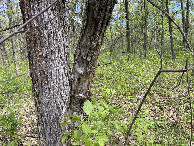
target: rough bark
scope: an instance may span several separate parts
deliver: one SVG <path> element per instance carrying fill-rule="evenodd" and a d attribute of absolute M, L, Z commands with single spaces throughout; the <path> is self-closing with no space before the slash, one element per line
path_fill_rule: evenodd
<path fill-rule="evenodd" d="M 147 39 L 148 35 L 147 37 L 147 25 L 148 11 L 147 4 L 147 0 L 144 0 L 144 9 L 145 13 L 144 18 L 144 42 L 143 46 L 144 50 L 144 56 L 146 59 L 147 45 L 147 41 L 148 43 Z"/>
<path fill-rule="evenodd" d="M 115 2 L 115 0 L 88 0 L 86 3 L 86 7 L 85 16 L 83 22 L 83 28 L 81 34 L 80 40 L 79 40 L 77 48 L 75 52 L 74 59 L 74 63 L 72 75 L 71 97 L 70 110 L 74 113 L 72 114 L 76 114 L 80 115 L 82 112 L 82 103 L 83 103 L 85 99 L 89 99 L 90 97 L 90 90 L 91 84 L 93 80 L 94 75 L 97 64 L 97 60 L 99 53 L 105 34 L 108 25 L 111 17 Z"/>
<path fill-rule="evenodd" d="M 36 108 L 37 110 L 39 133 L 40 145 L 56 146 L 67 145 L 69 144 L 62 144 L 60 132 L 65 129 L 60 124 L 64 119 L 64 115 L 68 114 L 71 115 L 82 115 L 82 104 L 86 98 L 89 98 L 90 92 L 89 92 L 97 64 L 97 60 L 99 52 L 113 9 L 115 2 L 114 0 L 88 0 L 86 4 L 86 10 L 82 33 L 75 53 L 73 70 L 71 77 L 70 73 L 69 58 L 70 50 L 68 46 L 66 26 L 67 22 L 65 18 L 65 6 L 64 2 L 59 0 L 56 4 L 40 15 L 26 26 L 29 30 L 26 37 L 30 68 L 30 73 L 32 80 L 32 84 Z M 21 0 L 20 2 L 24 23 L 51 4 L 54 4 L 53 0 L 42 0 L 38 1 L 34 0 Z"/>
<path fill-rule="evenodd" d="M 173 35 L 172 24 L 171 19 L 168 19 L 169 26 L 170 40 L 171 46 L 172 60 L 175 61 L 175 54 L 173 40 Z M 168 0 L 166 0 L 166 5 L 167 13 L 169 14 Z"/>
<path fill-rule="evenodd" d="M 57 3 L 47 11 L 43 13 L 28 25 L 26 26 L 29 30 L 26 35 L 28 54 L 29 59 L 30 73 L 32 81 L 32 85 L 34 96 L 38 120 L 39 136 L 41 146 L 62 146 L 62 136 L 60 133 L 64 128 L 59 124 L 64 120 L 64 116 L 69 111 L 67 111 L 70 100 L 70 86 L 69 79 L 70 75 L 69 58 L 69 54 L 70 50 L 68 46 L 67 38 L 66 25 L 66 21 L 64 16 L 65 12 L 65 7 L 63 1 L 57 1 Z M 23 17 L 23 21 L 25 22 L 46 7 L 51 4 L 52 0 L 21 0 L 20 5 Z M 45 25 L 44 24 L 45 22 L 49 22 Z M 56 18 L 53 20 L 54 16 Z"/>
<path fill-rule="evenodd" d="M 126 32 L 127 46 L 127 52 L 130 53 L 130 33 L 129 20 L 129 5 L 128 0 L 125 0 L 125 10 L 126 16 L 125 14 L 126 20 Z"/>

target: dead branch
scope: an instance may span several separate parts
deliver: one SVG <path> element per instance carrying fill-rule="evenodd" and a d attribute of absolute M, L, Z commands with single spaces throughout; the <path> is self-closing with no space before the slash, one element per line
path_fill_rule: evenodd
<path fill-rule="evenodd" d="M 58 0 L 56 0 L 47 7 L 41 11 L 36 15 L 31 18 L 22 25 L 17 29 L 9 35 L 4 38 L 3 37 L 0 41 L 0 45 L 2 43 L 14 35 L 18 33 L 17 32 L 23 28 L 36 18 L 47 10 L 55 4 Z"/>
<path fill-rule="evenodd" d="M 194 66 L 190 67 L 191 68 L 186 67 L 186 69 L 172 70 L 162 70 L 162 68 L 158 71 L 149 87 L 142 99 L 138 108 L 132 121 L 132 123 L 131 123 L 129 128 L 126 134 L 125 145 L 126 146 L 127 146 L 128 138 L 131 137 L 131 133 L 132 127 L 135 122 L 135 121 L 137 118 L 143 104 L 147 96 L 155 82 L 159 75 L 163 72 L 187 72 L 187 73 L 188 74 L 189 69 L 190 70 L 194 68 Z M 189 91 L 189 86 L 188 88 L 188 93 Z M 190 100 L 191 102 L 191 97 Z M 191 112 L 192 114 L 192 109 Z M 188 66 L 188 62 L 187 65 Z M 188 79 L 188 75 L 187 76 Z M 192 124 L 191 125 L 192 127 Z"/>
<path fill-rule="evenodd" d="M 18 77 L 28 74 L 29 73 L 23 73 L 25 74 L 21 74 L 17 76 L 10 78 L 11 79 L 1 80 L 0 82 L 5 82 L 10 81 Z"/>

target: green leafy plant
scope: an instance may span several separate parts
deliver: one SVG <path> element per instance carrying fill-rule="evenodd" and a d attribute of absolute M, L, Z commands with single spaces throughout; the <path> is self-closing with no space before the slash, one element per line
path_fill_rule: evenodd
<path fill-rule="evenodd" d="M 79 120 L 79 125 L 76 130 L 73 131 L 63 132 L 64 136 L 63 137 L 63 143 L 69 135 L 70 137 L 71 135 L 71 141 L 72 145 L 77 145 L 84 144 L 87 146 L 95 145 L 96 146 L 104 146 L 111 138 L 112 143 L 117 143 L 116 137 L 116 133 L 121 132 L 122 134 L 125 130 L 126 132 L 127 127 L 125 123 L 118 119 L 118 115 L 122 113 L 123 111 L 115 106 L 110 105 L 103 101 L 99 103 L 94 102 L 94 103 L 91 102 L 87 100 L 84 104 L 84 105 L 83 109 L 87 116 L 87 120 L 81 120 L 81 118 L 76 116 L 70 115 L 72 116 L 64 116 L 67 118 L 71 118 L 71 125 L 74 125 L 76 121 L 77 123 Z M 69 124 L 69 122 L 62 122 L 64 123 L 60 123 L 63 125 Z"/>
<path fill-rule="evenodd" d="M 3 145 L 18 145 L 18 143 L 20 140 L 18 137 L 17 133 L 20 131 L 20 127 L 22 123 L 21 118 L 17 119 L 14 112 L 11 112 L 11 113 L 3 115 L 0 115 L 0 133 L 2 136 L 2 138 L 4 142 L 0 143 Z"/>

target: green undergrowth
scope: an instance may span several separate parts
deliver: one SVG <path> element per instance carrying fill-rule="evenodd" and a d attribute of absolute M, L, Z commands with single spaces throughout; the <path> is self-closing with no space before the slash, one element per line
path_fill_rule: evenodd
<path fill-rule="evenodd" d="M 124 145 L 127 130 L 144 95 L 161 66 L 161 60 L 157 53 L 150 51 L 147 55 L 146 60 L 143 56 L 135 55 L 131 55 L 128 61 L 128 55 L 117 52 L 111 54 L 110 52 L 101 53 L 98 60 L 98 65 L 91 91 L 92 93 L 92 101 L 86 101 L 84 104 L 84 110 L 86 115 L 82 118 L 70 115 L 65 117 L 66 118 L 71 119 L 71 121 L 62 123 L 62 125 L 71 124 L 69 125 L 75 126 L 73 131 L 68 131 L 62 132 L 64 142 L 68 136 L 69 137 L 73 145 L 82 145 L 80 144 L 97 146 L 110 145 Z M 148 95 L 143 105 L 140 113 L 133 127 L 132 135 L 129 141 L 128 145 L 188 145 L 190 138 L 190 119 L 191 121 L 189 100 L 187 86 L 187 73 L 161 73 L 157 79 L 151 91 Z M 2 111 L 0 115 L 0 125 L 1 145 L 16 145 L 23 141 L 26 138 L 21 136 L 23 116 L 21 116 L 25 111 L 21 112 L 22 114 L 19 114 L 18 110 L 24 110 L 23 108 L 24 102 L 29 107 L 31 95 L 31 83 L 29 73 L 16 78 L 17 74 L 15 73 L 14 64 L 11 64 L 11 66 L 6 68 L 0 67 L 0 81 L 11 79 L 11 80 L 4 82 L 0 82 L 0 107 Z M 162 57 L 162 69 L 174 70 L 175 69 L 184 69 L 186 64 L 186 60 L 188 56 L 188 60 L 189 67 L 193 65 L 193 61 L 192 54 L 179 52 L 176 57 L 176 61 L 172 62 L 170 55 L 166 55 Z M 193 97 L 194 81 L 193 71 L 189 71 L 190 92 L 190 96 Z M 20 61 L 20 75 L 28 72 L 27 63 Z M 31 124 L 35 122 L 30 121 L 31 126 L 35 133 L 37 133 L 37 128 Z M 31 141 L 26 145 L 34 145 Z M 194 105 L 193 100 L 191 105 Z M 110 60 L 110 54 L 111 56 L 111 63 Z M 33 112 L 34 117 L 32 119 L 36 116 Z"/>
<path fill-rule="evenodd" d="M 81 144 L 98 146 L 109 145 L 124 145 L 127 130 L 139 105 L 141 100 L 161 66 L 161 60 L 157 53 L 150 52 L 146 59 L 137 55 L 132 56 L 128 62 L 128 55 L 124 54 L 118 55 L 119 53 L 112 54 L 110 63 L 110 52 L 102 53 L 101 54 L 98 61 L 99 65 L 97 69 L 92 89 L 92 102 L 87 101 L 84 106 L 84 110 L 87 116 L 85 120 L 77 118 L 80 122 L 79 126 L 74 131 L 64 132 L 64 141 L 69 136 L 71 136 L 71 143 L 74 145 L 79 145 Z M 128 144 L 131 145 L 188 145 L 190 140 L 190 123 L 191 119 L 189 101 L 187 89 L 187 73 L 171 73 L 161 73 L 148 96 L 133 127 L 132 135 Z M 170 70 L 185 69 L 186 61 L 188 56 L 188 65 L 193 66 L 192 54 L 186 54 L 181 52 L 177 55 L 175 63 L 172 61 L 170 56 L 162 57 L 162 70 Z M 193 97 L 193 73 L 191 70 L 189 73 L 190 91 L 190 96 Z M 71 121 L 71 124 L 77 122 L 76 118 L 70 117 L 76 121 Z M 66 125 L 70 123 L 62 123 Z M 191 105 L 194 105 L 193 100 Z"/>
<path fill-rule="evenodd" d="M 24 137 L 20 135 L 22 128 L 22 120 L 24 116 L 22 115 L 26 114 L 24 107 L 25 103 L 28 107 L 29 105 L 29 100 L 32 94 L 31 93 L 31 82 L 28 71 L 27 67 L 28 63 L 21 61 L 19 63 L 19 75 L 17 75 L 15 69 L 14 64 L 11 64 L 8 68 L 8 65 L 5 69 L 3 66 L 0 66 L 0 71 L 1 69 L 0 76 L 0 110 L 1 108 L 0 117 L 0 145 L 11 146 L 20 145 L 23 139 L 24 141 Z"/>

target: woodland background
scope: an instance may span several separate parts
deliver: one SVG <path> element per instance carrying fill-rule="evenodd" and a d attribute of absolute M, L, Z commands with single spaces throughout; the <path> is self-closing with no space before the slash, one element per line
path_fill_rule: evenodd
<path fill-rule="evenodd" d="M 162 69 L 169 70 L 182 70 L 193 66 L 194 61 L 193 52 L 194 38 L 193 21 L 194 23 L 193 2 L 190 0 L 153 0 L 154 3 L 171 16 L 185 34 L 190 44 L 190 48 L 186 42 L 176 25 L 157 8 L 148 1 L 135 0 L 127 1 L 119 0 L 115 6 L 114 10 L 98 60 L 98 66 L 92 88 L 92 101 L 85 104 L 85 111 L 88 117 L 88 122 L 82 121 L 81 128 L 73 131 L 74 135 L 71 138 L 72 144 L 76 145 L 81 144 L 86 144 L 85 138 L 89 139 L 88 143 L 92 143 L 98 145 L 122 145 L 124 144 L 129 125 L 132 121 L 139 105 L 143 97 L 162 64 Z M 194 94 L 194 71 L 192 69 L 187 72 L 164 72 L 160 74 L 151 90 L 147 96 L 133 127 L 133 132 L 130 138 L 130 145 L 191 145 L 194 140 L 192 136 L 193 129 L 192 124 L 194 102 L 192 98 Z M 35 111 L 35 107 L 31 89 L 31 80 L 29 75 L 27 45 L 25 39 L 26 30 L 23 29 L 0 45 L 0 145 L 38 145 L 37 136 L 38 132 L 36 124 L 37 123 Z M 0 40 L 8 35 L 22 24 L 22 18 L 18 0 L 6 0 L 0 1 Z M 69 9 L 67 12 L 68 26 L 68 38 L 71 48 L 71 61 L 73 62 L 73 55 L 79 38 L 82 25 L 82 21 L 85 5 L 85 1 L 75 0 L 70 0 L 66 2 Z M 95 125 L 96 129 L 91 129 L 91 125 Z"/>

